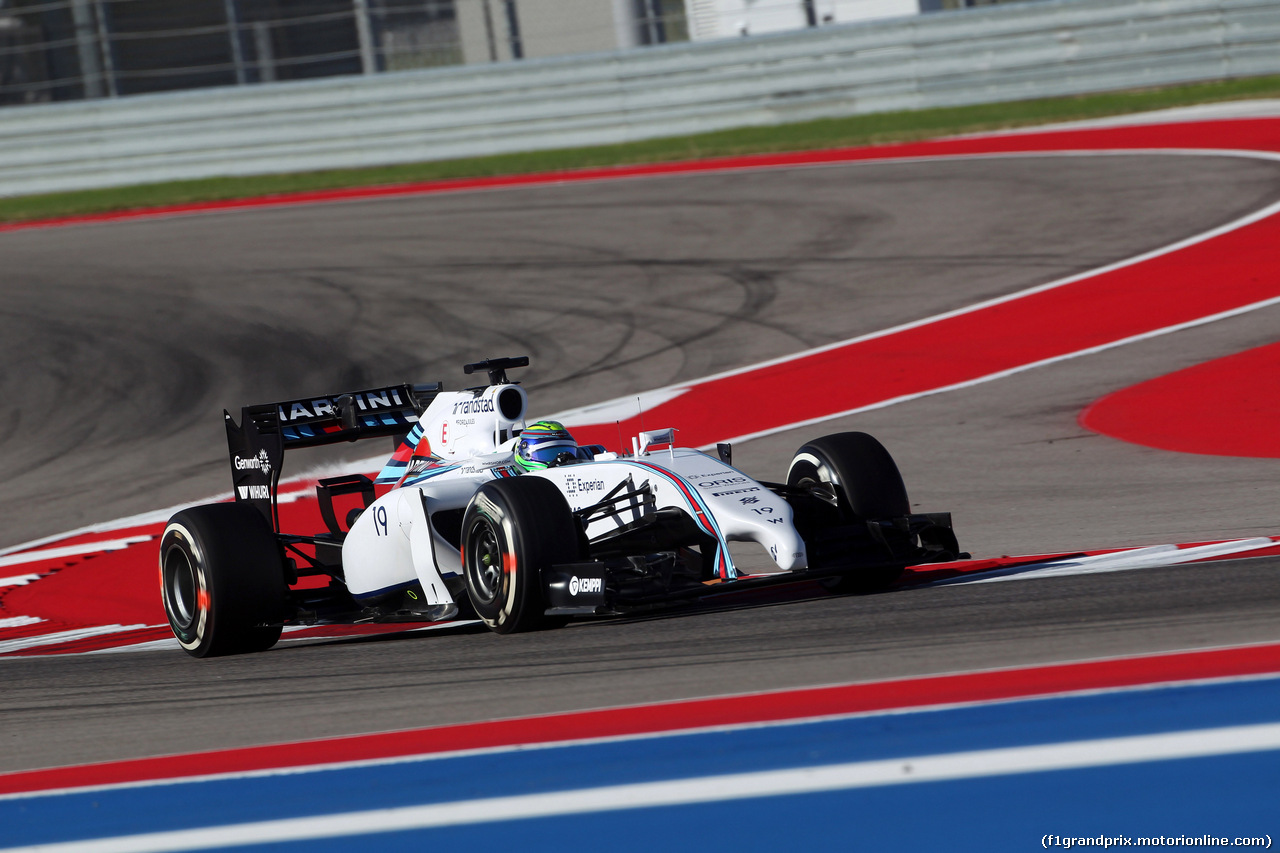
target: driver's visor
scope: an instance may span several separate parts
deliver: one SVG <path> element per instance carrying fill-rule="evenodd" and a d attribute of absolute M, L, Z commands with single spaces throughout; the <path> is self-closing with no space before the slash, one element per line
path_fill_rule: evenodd
<path fill-rule="evenodd" d="M 535 447 L 528 448 L 520 454 L 527 460 L 543 464 L 550 464 L 562 453 L 568 452 L 577 456 L 577 446 L 575 442 L 568 440 L 556 441 L 541 443 Z"/>

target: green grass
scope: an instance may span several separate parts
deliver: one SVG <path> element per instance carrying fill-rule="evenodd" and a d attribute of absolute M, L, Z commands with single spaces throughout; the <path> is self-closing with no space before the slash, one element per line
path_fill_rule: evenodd
<path fill-rule="evenodd" d="M 53 218 L 159 206 L 348 187 L 672 161 L 708 157 L 892 143 L 1236 99 L 1280 97 L 1280 75 L 1172 87 L 1073 97 L 876 114 L 765 127 L 755 127 L 621 144 L 369 168 L 171 182 L 98 190 L 78 191 L 0 199 L 0 222 Z"/>

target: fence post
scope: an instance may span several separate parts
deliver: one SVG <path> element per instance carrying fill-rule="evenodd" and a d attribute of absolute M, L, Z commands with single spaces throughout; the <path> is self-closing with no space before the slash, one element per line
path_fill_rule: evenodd
<path fill-rule="evenodd" d="M 266 22 L 259 21 L 253 24 L 253 33 L 256 62 L 259 82 L 274 82 L 276 78 L 274 55 L 270 25 Z"/>
<path fill-rule="evenodd" d="M 361 61 L 362 73 L 368 75 L 376 73 L 377 69 L 377 58 L 375 53 L 367 0 L 353 0 L 353 6 Z"/>
<path fill-rule="evenodd" d="M 231 55 L 235 71 L 236 85 L 245 85 L 247 81 L 244 55 L 241 40 L 240 26 L 236 6 L 236 0 L 224 0 L 225 19 L 226 18 Z"/>
<path fill-rule="evenodd" d="M 104 96 L 101 61 L 98 50 L 93 11 L 89 5 L 89 0 L 72 0 L 71 9 L 76 40 L 84 97 L 88 99 L 100 98 Z"/>
<path fill-rule="evenodd" d="M 112 98 L 118 97 L 119 93 L 116 77 L 113 50 L 107 23 L 107 14 L 103 4 L 103 0 L 94 0 L 94 7 L 97 39 L 100 52 L 102 74 L 106 83 L 107 95 Z"/>

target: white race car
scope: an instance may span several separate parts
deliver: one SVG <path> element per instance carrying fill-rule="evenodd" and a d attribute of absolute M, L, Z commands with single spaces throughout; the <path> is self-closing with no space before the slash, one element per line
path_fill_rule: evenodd
<path fill-rule="evenodd" d="M 236 501 L 192 507 L 172 516 L 159 546 L 162 598 L 174 635 L 194 657 L 264 650 L 277 643 L 284 625 L 373 622 L 439 622 L 472 613 L 499 634 L 564 624 L 571 617 L 623 613 L 752 586 L 817 576 L 842 590 L 870 590 L 891 584 L 908 564 L 957 559 L 959 550 L 948 513 L 912 514 L 898 469 L 883 445 L 865 433 L 839 433 L 814 439 L 797 450 L 783 483 L 761 481 L 733 467 L 729 445 L 719 445 L 717 455 L 671 446 L 672 430 L 643 432 L 626 452 L 576 444 L 564 426 L 552 420 L 526 424 L 527 394 L 505 371 L 528 364 L 528 358 L 505 358 L 465 365 L 465 373 L 488 372 L 488 385 L 450 392 L 436 385 L 406 385 L 244 408 L 240 425 L 224 412 Z M 280 530 L 277 490 L 285 450 L 380 436 L 396 438 L 397 449 L 375 480 L 361 475 L 320 480 L 316 490 L 326 531 L 305 536 Z M 744 573 L 735 566 L 728 542 L 758 542 L 776 565 L 769 572 Z"/>

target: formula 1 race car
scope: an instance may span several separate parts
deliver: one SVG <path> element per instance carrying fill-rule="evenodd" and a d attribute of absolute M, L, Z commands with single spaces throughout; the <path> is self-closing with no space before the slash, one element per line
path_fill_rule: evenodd
<path fill-rule="evenodd" d="M 184 649 L 196 657 L 265 650 L 277 642 L 285 625 L 375 622 L 433 622 L 476 616 L 495 632 L 508 633 L 562 625 L 571 617 L 627 613 L 740 588 L 813 577 L 844 591 L 871 590 L 893 583 L 906 565 L 961 557 L 948 513 L 912 514 L 898 468 L 880 442 L 865 433 L 840 433 L 813 439 L 796 451 L 783 484 L 756 480 L 732 466 L 731 446 L 719 445 L 715 456 L 672 446 L 672 430 L 641 432 L 626 453 L 580 445 L 554 420 L 526 424 L 527 393 L 505 371 L 529 364 L 526 356 L 466 364 L 465 373 L 488 372 L 488 385 L 450 392 L 434 385 L 407 385 L 246 407 L 239 424 L 224 411 L 236 500 L 190 508 L 173 515 L 160 542 L 161 596 L 172 630 Z M 281 531 L 278 492 L 284 451 L 375 437 L 394 437 L 397 449 L 375 479 L 360 475 L 319 480 L 316 493 L 325 532 L 302 534 Z M 777 569 L 751 575 L 738 570 L 729 551 L 729 541 L 754 541 L 766 549 Z"/>

